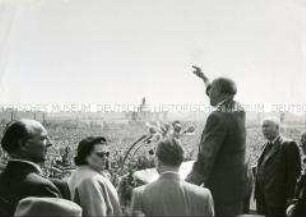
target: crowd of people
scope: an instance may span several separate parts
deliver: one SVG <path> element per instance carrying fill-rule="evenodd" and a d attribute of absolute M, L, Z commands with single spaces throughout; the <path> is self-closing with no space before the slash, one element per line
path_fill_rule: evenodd
<path fill-rule="evenodd" d="M 131 204 L 124 214 L 119 195 L 112 181 L 112 174 L 108 173 L 112 156 L 111 148 L 108 142 L 113 138 L 107 138 L 103 136 L 85 136 L 79 139 L 74 160 L 76 168 L 65 180 L 61 179 L 47 178 L 41 166 L 50 158 L 47 151 L 52 145 L 46 129 L 39 121 L 24 119 L 11 121 L 5 128 L 1 141 L 2 148 L 7 154 L 8 162 L 0 176 L 0 216 L 118 216 L 122 215 L 139 216 L 239 216 L 248 211 L 249 202 L 248 183 L 249 179 L 248 170 L 249 165 L 246 153 L 247 134 L 245 112 L 242 106 L 234 100 L 237 89 L 236 84 L 228 78 L 218 78 L 210 82 L 199 67 L 194 67 L 194 73 L 204 82 L 211 105 L 216 108 L 208 117 L 201 135 L 196 158 L 191 171 L 184 181 L 178 173 L 180 166 L 185 159 L 184 140 L 179 139 L 182 127 L 178 121 L 173 123 L 171 137 L 167 133 L 171 126 L 162 126 L 160 133 L 156 134 L 156 129 L 150 128 L 150 133 L 159 136 L 153 149 L 150 153 L 155 167 L 159 175 L 158 179 L 148 184 L 134 188 L 132 192 Z M 306 180 L 305 176 L 306 132 L 301 135 L 302 153 L 300 153 L 298 144 L 295 140 L 286 138 L 281 134 L 281 123 L 276 117 L 264 118 L 261 124 L 262 133 L 265 140 L 263 148 L 251 171 L 255 181 L 256 211 L 258 215 L 269 216 L 306 216 Z M 71 148 L 65 148 L 62 155 L 64 159 L 58 160 L 55 164 L 60 164 L 64 167 L 70 165 Z M 146 143 L 154 139 L 154 135 L 145 139 Z"/>

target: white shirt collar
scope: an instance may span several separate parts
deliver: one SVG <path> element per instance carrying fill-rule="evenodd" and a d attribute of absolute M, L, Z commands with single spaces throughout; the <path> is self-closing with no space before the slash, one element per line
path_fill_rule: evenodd
<path fill-rule="evenodd" d="M 217 104 L 216 108 L 218 108 L 224 104 L 228 99 L 226 99 L 222 101 Z"/>
<path fill-rule="evenodd" d="M 160 175 L 165 174 L 176 174 L 177 176 L 178 172 L 170 171 L 163 171 L 165 172 L 161 172 Z"/>

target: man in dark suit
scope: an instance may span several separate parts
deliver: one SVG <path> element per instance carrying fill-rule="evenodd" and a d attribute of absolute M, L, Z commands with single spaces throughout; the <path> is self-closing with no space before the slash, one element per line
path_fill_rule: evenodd
<path fill-rule="evenodd" d="M 306 171 L 306 131 L 304 131 L 301 136 L 301 141 L 300 139 L 301 144 L 302 156 L 301 158 L 302 162 L 302 169 L 305 173 Z"/>
<path fill-rule="evenodd" d="M 174 138 L 171 139 L 163 140 L 157 144 L 155 159 L 156 169 L 160 175 L 158 179 L 151 183 L 134 189 L 132 199 L 132 210 L 135 212 L 139 211 L 143 213 L 147 216 L 214 216 L 213 198 L 209 190 L 186 182 L 179 177 L 178 170 L 184 158 L 184 152 L 178 140 Z"/>
<path fill-rule="evenodd" d="M 275 118 L 267 118 L 262 123 L 262 131 L 264 136 L 267 140 L 265 147 L 258 161 L 256 171 L 255 195 L 256 201 L 257 211 L 259 214 L 263 214 L 267 216 L 285 216 L 285 212 L 288 204 L 293 199 L 295 186 L 301 170 L 300 153 L 297 144 L 292 140 L 286 139 L 281 136 L 279 131 L 280 125 L 279 120 Z"/>
<path fill-rule="evenodd" d="M 295 189 L 295 197 L 292 201 L 292 203 L 287 209 L 287 216 L 290 217 L 295 217 L 306 216 L 306 164 L 305 160 L 306 161 L 305 157 L 306 153 L 306 131 L 304 131 L 301 136 L 302 161 L 302 173 L 300 178 L 298 179 L 296 188 Z"/>
<path fill-rule="evenodd" d="M 292 200 L 293 204 L 287 209 L 287 216 L 291 217 L 295 217 L 306 216 L 306 164 L 306 131 L 304 131 L 301 136 L 301 140 L 302 158 L 302 174 L 300 178 L 298 180 L 297 185 L 295 189 L 295 197 L 293 201 Z"/>
<path fill-rule="evenodd" d="M 18 120 L 10 123 L 5 130 L 1 143 L 2 147 L 10 156 L 10 160 L 5 169 L 0 175 L 0 212 L 1 216 L 12 216 L 14 213 L 17 205 L 20 200 L 29 196 L 46 197 L 61 197 L 60 191 L 58 189 L 52 182 L 42 177 L 42 172 L 39 164 L 44 162 L 46 158 L 47 148 L 51 146 L 46 129 L 38 122 L 34 120 Z"/>
<path fill-rule="evenodd" d="M 194 67 L 196 75 L 202 78 L 207 87 L 206 92 L 209 97 L 211 105 L 218 108 L 208 116 L 204 130 L 202 134 L 199 149 L 198 157 L 193 167 L 192 172 L 188 175 L 186 180 L 192 183 L 199 185 L 204 184 L 207 188 L 211 190 L 215 205 L 216 216 L 234 216 L 242 213 L 243 201 L 246 183 L 245 146 L 246 139 L 245 116 L 245 110 L 233 99 L 237 91 L 236 85 L 232 80 L 225 78 L 219 78 L 214 80 L 209 84 L 206 78 L 199 67 Z"/>

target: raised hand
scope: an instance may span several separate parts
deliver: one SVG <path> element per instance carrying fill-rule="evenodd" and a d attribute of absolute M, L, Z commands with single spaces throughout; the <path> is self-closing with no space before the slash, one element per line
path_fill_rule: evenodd
<path fill-rule="evenodd" d="M 193 73 L 199 77 L 199 78 L 204 79 L 206 77 L 202 71 L 203 70 L 199 67 L 194 65 L 192 65 L 193 70 L 194 69 Z"/>
<path fill-rule="evenodd" d="M 201 68 L 197 66 L 193 65 L 192 66 L 193 70 L 194 68 L 193 72 L 194 74 L 203 80 L 206 86 L 210 85 L 209 84 L 209 80 L 203 72 Z"/>

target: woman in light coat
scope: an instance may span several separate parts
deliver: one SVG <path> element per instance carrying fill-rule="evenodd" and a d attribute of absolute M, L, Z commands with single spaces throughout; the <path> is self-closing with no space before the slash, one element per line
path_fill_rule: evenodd
<path fill-rule="evenodd" d="M 88 137 L 80 141 L 77 150 L 77 155 L 75 158 L 75 162 L 78 167 L 74 173 L 69 178 L 68 182 L 71 193 L 72 200 L 80 205 L 83 209 L 83 216 L 89 217 L 98 216 L 119 216 L 121 213 L 119 198 L 116 190 L 113 185 L 103 173 L 103 171 L 107 165 L 109 153 L 107 150 L 107 143 L 105 137 Z"/>

